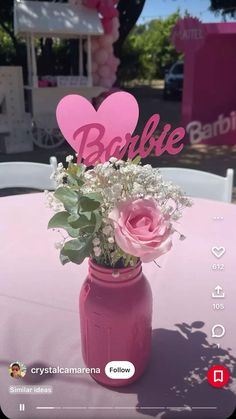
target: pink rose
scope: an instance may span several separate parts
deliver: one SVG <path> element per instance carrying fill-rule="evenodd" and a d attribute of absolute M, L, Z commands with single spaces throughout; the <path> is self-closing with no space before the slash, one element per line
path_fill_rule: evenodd
<path fill-rule="evenodd" d="M 144 262 L 148 262 L 152 261 L 168 251 L 169 251 L 172 245 L 171 234 L 171 223 L 168 215 L 164 215 L 157 203 L 153 198 L 128 200 L 117 205 L 108 216 L 114 222 L 115 234 L 115 239 L 118 246 L 125 252 L 131 255 L 138 257 Z"/>

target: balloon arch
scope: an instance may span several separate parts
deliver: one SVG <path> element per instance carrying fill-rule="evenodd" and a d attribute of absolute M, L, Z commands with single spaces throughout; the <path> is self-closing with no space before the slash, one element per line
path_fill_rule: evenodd
<path fill-rule="evenodd" d="M 116 7 L 119 0 L 82 0 L 82 4 L 88 8 L 97 10 L 100 16 L 104 31 L 104 35 L 100 36 L 93 36 L 91 39 L 92 61 L 92 71 L 93 85 L 102 86 L 106 88 L 111 88 L 116 80 L 116 74 L 120 61 L 119 59 L 114 56 L 113 44 L 119 37 L 119 24 L 118 11 Z M 68 0 L 71 5 L 76 5 L 81 4 L 81 0 Z"/>

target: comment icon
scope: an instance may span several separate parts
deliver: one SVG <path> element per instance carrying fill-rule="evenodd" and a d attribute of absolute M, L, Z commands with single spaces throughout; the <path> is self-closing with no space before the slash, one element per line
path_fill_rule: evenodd
<path fill-rule="evenodd" d="M 224 326 L 220 324 L 217 324 L 212 327 L 211 336 L 214 338 L 220 338 L 224 336 L 225 334 L 225 330 Z"/>

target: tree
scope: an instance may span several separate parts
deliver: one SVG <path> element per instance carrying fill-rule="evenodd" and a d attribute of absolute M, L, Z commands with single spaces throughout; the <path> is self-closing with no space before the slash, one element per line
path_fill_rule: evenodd
<path fill-rule="evenodd" d="M 236 0 L 211 0 L 211 4 L 210 9 L 211 10 L 215 12 L 220 13 L 225 17 L 227 15 L 229 15 L 231 17 L 236 17 Z"/>
<path fill-rule="evenodd" d="M 137 78 L 148 79 L 150 80 L 154 78 L 163 78 L 166 69 L 167 69 L 181 56 L 176 51 L 170 40 L 170 36 L 172 29 L 180 16 L 178 11 L 165 19 L 156 19 L 151 21 L 147 24 L 135 26 L 135 27 L 124 43 L 121 55 L 121 65 L 119 71 L 119 76 L 120 80 L 127 80 Z"/>
<path fill-rule="evenodd" d="M 16 37 L 14 33 L 13 20 L 13 10 L 14 0 L 1 0 L 0 13 L 0 65 L 18 65 L 23 67 L 23 71 L 24 79 L 26 80 L 27 71 L 26 70 L 26 48 L 25 41 Z M 70 41 L 64 41 L 59 45 L 54 45 L 51 38 L 41 38 L 36 43 L 37 48 L 39 48 L 41 52 L 38 62 L 39 74 L 43 75 L 47 74 L 51 74 L 60 69 L 60 74 L 64 74 L 64 67 L 69 74 L 68 64 L 71 60 L 70 59 L 72 47 Z M 57 67 L 59 62 L 58 58 L 59 56 L 62 64 Z M 67 2 L 67 0 L 57 0 L 57 2 Z M 47 0 L 51 2 L 56 0 Z M 40 1 L 44 0 L 37 0 Z"/>
<path fill-rule="evenodd" d="M 17 50 L 18 44 L 17 39 L 14 34 L 13 23 L 13 0 L 1 0 L 0 24 L 2 31 L 6 33 L 10 38 L 16 51 Z"/>
<path fill-rule="evenodd" d="M 120 34 L 119 38 L 114 45 L 114 51 L 116 56 L 120 58 L 123 44 L 128 35 L 136 23 L 143 9 L 146 0 L 119 0 L 117 8 L 119 12 L 120 30 Z"/>

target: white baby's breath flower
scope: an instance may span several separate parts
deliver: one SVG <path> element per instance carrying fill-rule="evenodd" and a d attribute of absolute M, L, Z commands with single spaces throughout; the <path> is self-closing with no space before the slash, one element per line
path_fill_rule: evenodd
<path fill-rule="evenodd" d="M 113 185 L 112 190 L 115 195 L 117 195 L 121 193 L 122 189 L 122 185 L 117 183 L 118 184 Z"/>
<path fill-rule="evenodd" d="M 115 242 L 115 241 L 113 237 L 109 237 L 108 240 L 109 243 L 112 244 Z"/>
<path fill-rule="evenodd" d="M 63 248 L 64 242 L 62 241 L 60 242 L 56 242 L 54 245 L 54 246 L 57 250 L 61 250 Z"/>
<path fill-rule="evenodd" d="M 109 160 L 111 164 L 112 162 L 112 164 L 117 162 L 117 158 L 116 157 L 111 157 Z"/>
<path fill-rule="evenodd" d="M 96 246 L 100 244 L 100 239 L 99 238 L 95 238 L 95 240 L 94 238 L 92 242 L 94 246 Z"/>
<path fill-rule="evenodd" d="M 173 215 L 172 214 L 171 218 L 176 221 L 177 220 L 180 218 L 181 218 L 182 215 L 180 211 L 175 211 Z"/>
<path fill-rule="evenodd" d="M 73 161 L 74 157 L 73 155 L 69 155 L 67 156 L 66 157 L 66 162 L 69 163 Z"/>
<path fill-rule="evenodd" d="M 132 191 L 134 195 L 139 194 L 145 194 L 145 188 L 140 184 L 136 182 L 134 182 L 133 185 L 133 189 Z"/>
<path fill-rule="evenodd" d="M 112 227 L 109 225 L 105 226 L 102 230 L 103 234 L 107 236 L 109 236 L 110 235 L 112 231 Z"/>

